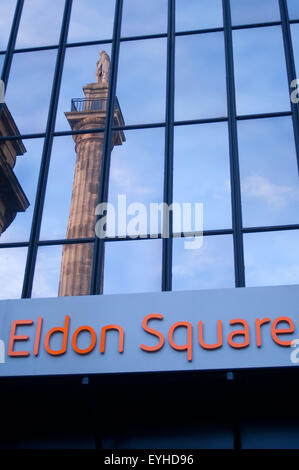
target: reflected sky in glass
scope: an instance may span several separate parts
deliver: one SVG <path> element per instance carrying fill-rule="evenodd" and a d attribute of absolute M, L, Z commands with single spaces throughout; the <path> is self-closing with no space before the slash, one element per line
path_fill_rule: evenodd
<path fill-rule="evenodd" d="M 238 121 L 239 150 L 243 216 L 243 226 L 249 226 L 299 224 L 299 183 L 294 139 L 292 122 L 290 117 L 275 118 L 244 121 Z"/>
<path fill-rule="evenodd" d="M 72 136 L 54 137 L 47 187 L 40 235 L 41 239 L 65 239 L 67 227 L 71 202 L 72 191 L 76 160 L 75 143 Z"/>
<path fill-rule="evenodd" d="M 62 250 L 61 244 L 56 246 L 45 246 L 39 247 L 37 257 L 34 277 L 32 295 L 33 298 L 38 297 L 43 298 L 54 297 L 58 297 L 59 280 L 61 264 Z"/>
<path fill-rule="evenodd" d="M 16 42 L 16 48 L 34 47 L 47 45 L 58 44 L 64 7 L 64 1 L 60 0 L 51 0 L 50 2 L 47 0 L 26 0 L 23 7 L 21 19 Z"/>
<path fill-rule="evenodd" d="M 287 284 L 298 284 L 299 280 L 299 230 L 291 230 L 289 231 L 284 231 L 264 233 L 244 234 L 244 241 L 245 269 L 246 277 L 246 286 L 284 285 Z"/>
<path fill-rule="evenodd" d="M 290 107 L 289 93 L 281 27 L 276 26 L 239 30 L 233 31 L 233 39 L 236 91 L 237 111 L 239 115 L 245 114 L 264 113 L 283 111 L 288 111 Z"/>
<path fill-rule="evenodd" d="M 278 0 L 230 0 L 231 7 L 232 25 L 262 23 L 276 21 L 280 21 L 280 16 L 279 5 Z"/>
<path fill-rule="evenodd" d="M 186 120 L 224 116 L 227 114 L 226 95 L 224 40 L 223 33 L 213 33 L 176 37 L 175 80 L 175 120 Z"/>
<path fill-rule="evenodd" d="M 16 2 L 16 0 L 1 0 L 0 7 L 0 50 L 5 50 L 7 46 L 11 26 L 14 14 Z"/>
<path fill-rule="evenodd" d="M 150 34 L 165 33 L 167 30 L 167 0 L 124 0 L 123 6 L 121 37 L 130 36 L 145 35 Z"/>
<path fill-rule="evenodd" d="M 11 224 L 0 237 L 0 243 L 12 242 L 27 241 L 29 240 L 36 193 L 40 164 L 43 146 L 43 139 L 30 139 L 22 141 L 27 151 L 24 155 L 17 156 L 15 166 L 13 170 L 30 204 L 26 211 L 17 213 L 16 217 Z"/>
<path fill-rule="evenodd" d="M 203 218 L 205 230 L 212 229 L 231 228 L 231 206 L 230 183 L 229 156 L 227 123 L 217 123 L 215 124 L 207 124 L 187 126 L 179 126 L 175 127 L 174 152 L 174 201 L 182 203 L 186 202 L 194 203 L 199 202 L 203 203 Z"/>
<path fill-rule="evenodd" d="M 112 37 L 115 2 L 114 0 L 73 0 L 71 16 L 68 37 L 68 43 L 108 39 Z"/>
<path fill-rule="evenodd" d="M 299 77 L 299 24 L 291 24 L 291 31 L 293 48 L 295 61 L 296 70 L 297 78 Z M 299 1 L 298 4 L 299 6 Z"/>
<path fill-rule="evenodd" d="M 131 240 L 120 242 L 105 242 L 105 249 L 104 286 L 104 294 L 126 293 L 153 292 L 161 290 L 162 240 Z"/>
<path fill-rule="evenodd" d="M 25 267 L 27 252 L 27 248 L 4 248 L 0 249 L 0 283 L 1 287 L 0 292 L 0 299 L 7 299 L 20 298 L 22 290 Z"/>
<path fill-rule="evenodd" d="M 228 235 L 204 236 L 202 248 L 191 250 L 184 248 L 184 241 L 189 239 L 173 239 L 173 290 L 189 290 L 219 288 L 234 287 L 233 243 L 232 236 Z"/>
<path fill-rule="evenodd" d="M 298 0 L 287 0 L 287 1 L 289 16 L 290 19 L 299 19 L 299 4 Z"/>
<path fill-rule="evenodd" d="M 6 55 L 2 54 L 0 56 L 0 74 L 2 73 L 2 69 L 4 61 L 5 56 Z"/>
<path fill-rule="evenodd" d="M 6 94 L 6 103 L 12 115 L 21 134 L 27 134 L 44 132 L 45 130 L 48 114 L 57 50 L 48 50 L 46 51 L 40 51 L 14 54 Z"/>
<path fill-rule="evenodd" d="M 116 94 L 118 98 L 124 119 L 126 125 L 131 124 L 157 122 L 164 121 L 165 117 L 166 83 L 166 39 L 151 39 L 126 42 L 121 42 L 120 51 Z"/>
<path fill-rule="evenodd" d="M 223 27 L 222 0 L 176 0 L 176 31 L 203 29 L 219 27 Z"/>
<path fill-rule="evenodd" d="M 149 216 L 150 203 L 161 203 L 163 199 L 164 152 L 164 128 L 152 129 L 124 131 L 126 140 L 121 146 L 115 146 L 112 152 L 111 159 L 110 179 L 109 188 L 109 196 L 108 201 L 113 204 L 117 212 L 118 195 L 126 195 L 127 205 L 137 202 L 145 205 Z M 150 224 L 148 217 L 147 226 L 147 233 L 150 233 Z M 128 221 L 134 217 L 128 216 Z"/>

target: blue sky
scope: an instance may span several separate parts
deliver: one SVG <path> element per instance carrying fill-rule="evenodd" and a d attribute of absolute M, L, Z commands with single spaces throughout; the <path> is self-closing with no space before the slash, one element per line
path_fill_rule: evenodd
<path fill-rule="evenodd" d="M 281 118 L 238 121 L 239 152 L 244 226 L 298 224 L 299 187 L 297 167 L 291 118 Z M 231 228 L 230 178 L 227 122 L 201 125 L 176 126 L 174 136 L 174 200 L 181 202 L 204 202 L 204 229 Z M 237 110 L 239 114 L 262 113 L 290 110 L 281 27 L 276 26 L 233 31 Z M 224 43 L 223 32 L 183 36 L 176 38 L 175 119 L 182 120 L 227 116 Z M 160 122 L 165 120 L 166 55 L 166 39 L 121 42 L 117 94 L 126 124 Z M 161 202 L 163 195 L 164 129 L 126 130 L 126 142 L 112 151 L 109 202 L 115 202 L 118 194 L 126 194 L 128 202 Z M 6 100 L 21 133 L 37 133 L 45 130 L 56 58 L 56 50 L 14 54 Z M 231 287 L 234 283 L 232 235 L 206 237 L 201 250 L 184 250 L 184 240 L 174 239 L 173 289 Z M 104 289 L 106 293 L 160 290 L 161 280 L 161 240 L 149 240 L 107 244 L 105 260 L 106 272 Z M 299 231 L 258 234 L 249 234 L 244 237 L 247 285 L 298 283 L 299 249 Z M 71 136 L 54 138 L 40 239 L 64 238 L 68 219 L 75 163 L 74 141 Z M 111 53 L 111 44 L 67 48 L 57 113 L 56 130 L 70 130 L 64 112 L 70 110 L 71 98 L 83 97 L 82 86 L 95 81 L 96 62 L 101 48 Z M 58 44 L 63 0 L 25 0 L 24 12 L 17 41 L 17 48 Z M 114 0 L 74 0 L 68 42 L 75 42 L 112 38 Z M 1 237 L 1 242 L 28 241 L 43 139 L 24 140 L 27 153 L 17 159 L 15 172 L 31 204 L 25 214 L 18 214 L 12 225 Z M 167 32 L 166 0 L 124 0 L 122 36 Z M 177 0 L 176 30 L 222 27 L 221 0 Z M 61 256 L 61 246 L 39 248 L 33 296 L 57 296 Z M 26 248 L 0 249 L 1 298 L 19 297 L 26 258 Z M 231 0 L 233 24 L 279 20 L 278 0 Z M 0 31 L 0 49 L 6 47 L 15 0 L 1 0 Z M 297 71 L 299 68 L 299 24 L 291 25 Z M 299 18 L 299 1 L 289 0 L 290 18 Z M 0 68 L 4 59 L 0 54 Z"/>

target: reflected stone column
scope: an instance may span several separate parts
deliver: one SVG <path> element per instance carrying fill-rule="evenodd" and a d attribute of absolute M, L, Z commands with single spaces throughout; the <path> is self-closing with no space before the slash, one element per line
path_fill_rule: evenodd
<path fill-rule="evenodd" d="M 100 59 L 97 63 L 96 83 L 88 84 L 83 89 L 86 98 L 82 100 L 72 100 L 72 112 L 65 113 L 72 130 L 86 130 L 86 134 L 74 135 L 76 155 L 76 162 L 70 211 L 66 239 L 83 238 L 93 238 L 95 234 L 95 226 L 96 222 L 95 209 L 98 202 L 100 177 L 103 153 L 104 133 L 88 133 L 88 129 L 95 128 L 104 128 L 105 124 L 108 92 L 108 75 L 110 64 L 109 56 L 102 50 Z M 90 294 L 94 247 L 93 243 L 83 243 L 79 244 L 63 245 L 59 290 L 59 296 L 67 296 L 86 295 Z M 120 146 L 125 139 L 122 131 L 114 132 L 111 147 L 111 152 L 115 144 Z M 114 125 L 125 125 L 118 104 L 114 112 Z M 102 269 L 100 292 L 102 292 L 103 278 L 103 266 Z"/>

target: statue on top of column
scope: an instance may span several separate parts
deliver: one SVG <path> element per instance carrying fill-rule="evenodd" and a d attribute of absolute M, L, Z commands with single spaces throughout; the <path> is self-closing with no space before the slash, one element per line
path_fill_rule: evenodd
<path fill-rule="evenodd" d="M 109 82 L 110 62 L 110 58 L 108 54 L 103 50 L 100 53 L 100 58 L 97 62 L 97 66 L 96 75 L 97 82 L 103 82 L 108 84 Z"/>

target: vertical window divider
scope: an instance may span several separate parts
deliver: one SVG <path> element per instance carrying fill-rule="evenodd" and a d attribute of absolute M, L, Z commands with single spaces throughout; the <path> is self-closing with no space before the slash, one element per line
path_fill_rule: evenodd
<path fill-rule="evenodd" d="M 57 108 L 64 61 L 67 38 L 72 5 L 72 0 L 65 0 L 65 3 L 57 55 L 50 102 L 45 137 L 42 155 L 34 209 L 28 250 L 22 294 L 22 298 L 30 298 L 31 296 L 38 246 L 46 189 L 52 148 L 53 140 L 53 134 L 55 127 Z"/>
<path fill-rule="evenodd" d="M 9 37 L 8 43 L 1 75 L 1 80 L 4 82 L 5 90 L 6 88 L 9 77 L 14 50 L 18 31 L 20 23 L 22 11 L 24 3 L 24 0 L 18 0 L 16 6 L 13 20 Z M 0 115 L 2 111 L 2 103 L 0 103 Z"/>
<path fill-rule="evenodd" d="M 98 204 L 104 203 L 108 201 L 108 195 L 109 179 L 111 156 L 111 147 L 113 127 L 114 110 L 114 106 L 116 94 L 116 90 L 117 74 L 119 58 L 121 28 L 122 16 L 123 0 L 116 0 L 115 7 L 111 57 L 111 62 L 107 103 L 107 112 L 105 124 L 102 161 L 100 179 Z M 94 247 L 93 266 L 91 284 L 91 295 L 96 295 L 101 293 L 101 276 L 104 275 L 104 239 L 96 237 Z"/>
<path fill-rule="evenodd" d="M 167 42 L 167 66 L 166 89 L 166 116 L 165 139 L 164 181 L 164 190 L 163 201 L 169 206 L 173 203 L 173 167 L 174 135 L 174 93 L 175 71 L 175 0 L 168 0 L 168 19 Z M 166 215 L 163 211 L 163 225 L 168 224 L 168 237 L 162 239 L 162 291 L 172 291 L 172 269 L 173 233 L 173 216 L 172 211 L 166 211 Z M 169 216 L 169 221 L 164 218 Z"/>
<path fill-rule="evenodd" d="M 279 4 L 281 17 L 281 22 L 283 38 L 285 55 L 289 88 L 290 97 L 293 90 L 291 86 L 292 81 L 297 78 L 296 75 L 296 70 L 293 49 L 290 26 L 288 10 L 286 0 L 279 0 Z M 290 98 L 291 109 L 292 113 L 292 119 L 294 132 L 297 160 L 298 174 L 299 172 L 299 107 L 298 103 L 293 103 Z"/>
<path fill-rule="evenodd" d="M 235 83 L 234 72 L 233 49 L 230 0 L 222 0 L 223 8 L 224 31 L 225 49 L 226 73 L 227 92 L 228 114 L 229 144 L 231 193 L 232 211 L 233 240 L 234 250 L 235 282 L 235 287 L 245 287 L 244 251 L 243 246 L 242 219 L 241 194 L 239 160 L 237 129 Z"/>

